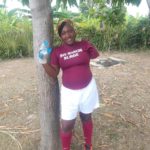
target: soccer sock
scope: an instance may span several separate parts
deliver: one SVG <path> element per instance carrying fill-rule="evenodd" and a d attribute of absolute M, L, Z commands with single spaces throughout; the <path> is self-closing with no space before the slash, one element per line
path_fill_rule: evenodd
<path fill-rule="evenodd" d="M 72 131 L 66 132 L 65 132 L 61 130 L 61 138 L 62 146 L 62 150 L 70 150 L 71 141 L 72 137 Z"/>
<path fill-rule="evenodd" d="M 84 121 L 82 124 L 85 141 L 85 144 L 88 145 L 92 145 L 92 138 L 93 128 L 93 124 L 92 120 L 87 120 L 89 121 Z"/>

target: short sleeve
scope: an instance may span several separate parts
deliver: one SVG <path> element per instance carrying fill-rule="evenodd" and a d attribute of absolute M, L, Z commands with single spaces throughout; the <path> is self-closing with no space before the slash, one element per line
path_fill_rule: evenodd
<path fill-rule="evenodd" d="M 55 48 L 54 48 L 50 56 L 50 65 L 59 66 L 59 61 L 57 53 L 57 49 Z"/>
<path fill-rule="evenodd" d="M 95 47 L 94 45 L 87 41 L 85 41 L 86 47 L 87 52 L 88 51 L 90 58 L 91 59 L 97 58 L 99 56 L 99 52 L 98 51 Z"/>

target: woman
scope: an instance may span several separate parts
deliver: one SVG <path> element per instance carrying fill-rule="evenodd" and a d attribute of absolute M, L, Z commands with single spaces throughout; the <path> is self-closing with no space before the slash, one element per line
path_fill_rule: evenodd
<path fill-rule="evenodd" d="M 87 41 L 81 40 L 83 41 L 76 41 L 76 33 L 72 21 L 68 20 L 64 20 L 58 24 L 58 34 L 62 41 L 61 45 L 53 49 L 52 53 L 50 55 L 50 64 L 42 64 L 46 71 L 51 77 L 56 78 L 59 73 L 60 68 L 62 71 L 62 75 L 61 98 L 61 131 L 60 135 L 61 135 L 62 146 L 63 150 L 70 150 L 71 141 L 72 137 L 72 131 L 74 127 L 78 111 L 79 113 L 82 124 L 85 141 L 84 150 L 92 150 L 92 136 L 93 126 L 91 114 L 95 108 L 99 107 L 98 94 L 96 84 L 91 72 L 89 63 L 91 58 L 93 59 L 99 56 L 98 52 L 94 47 L 94 46 Z"/>

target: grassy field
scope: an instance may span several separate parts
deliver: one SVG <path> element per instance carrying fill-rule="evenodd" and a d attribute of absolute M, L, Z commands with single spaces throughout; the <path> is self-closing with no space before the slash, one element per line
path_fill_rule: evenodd
<path fill-rule="evenodd" d="M 125 64 L 113 66 L 112 67 L 100 69 L 97 67 L 92 66 L 93 75 L 96 79 L 100 97 L 101 106 L 93 113 L 94 125 L 94 135 L 93 140 L 94 150 L 149 150 L 150 144 L 150 102 L 150 52 L 128 53 L 122 53 L 115 52 L 111 53 L 102 53 L 100 56 L 106 58 L 111 56 L 123 59 L 127 61 Z M 24 59 L 20 59 L 1 61 L 0 64 L 0 132 L 0 150 L 37 150 L 40 142 L 40 130 L 38 110 L 38 97 L 36 73 L 33 58 L 26 58 Z M 75 131 L 73 139 L 72 150 L 81 150 L 81 145 L 83 144 L 83 140 L 81 126 L 79 118 L 78 117 L 75 127 Z"/>

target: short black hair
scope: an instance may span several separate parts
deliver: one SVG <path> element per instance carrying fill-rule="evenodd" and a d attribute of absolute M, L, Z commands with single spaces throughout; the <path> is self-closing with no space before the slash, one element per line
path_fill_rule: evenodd
<path fill-rule="evenodd" d="M 64 26 L 68 23 L 64 21 L 65 22 L 62 22 L 58 28 L 58 35 L 61 36 L 62 31 L 64 27 Z"/>
<path fill-rule="evenodd" d="M 58 23 L 57 29 L 59 37 L 61 37 L 61 34 L 63 29 L 66 24 L 67 24 L 74 28 L 73 22 L 69 19 L 66 19 Z"/>

